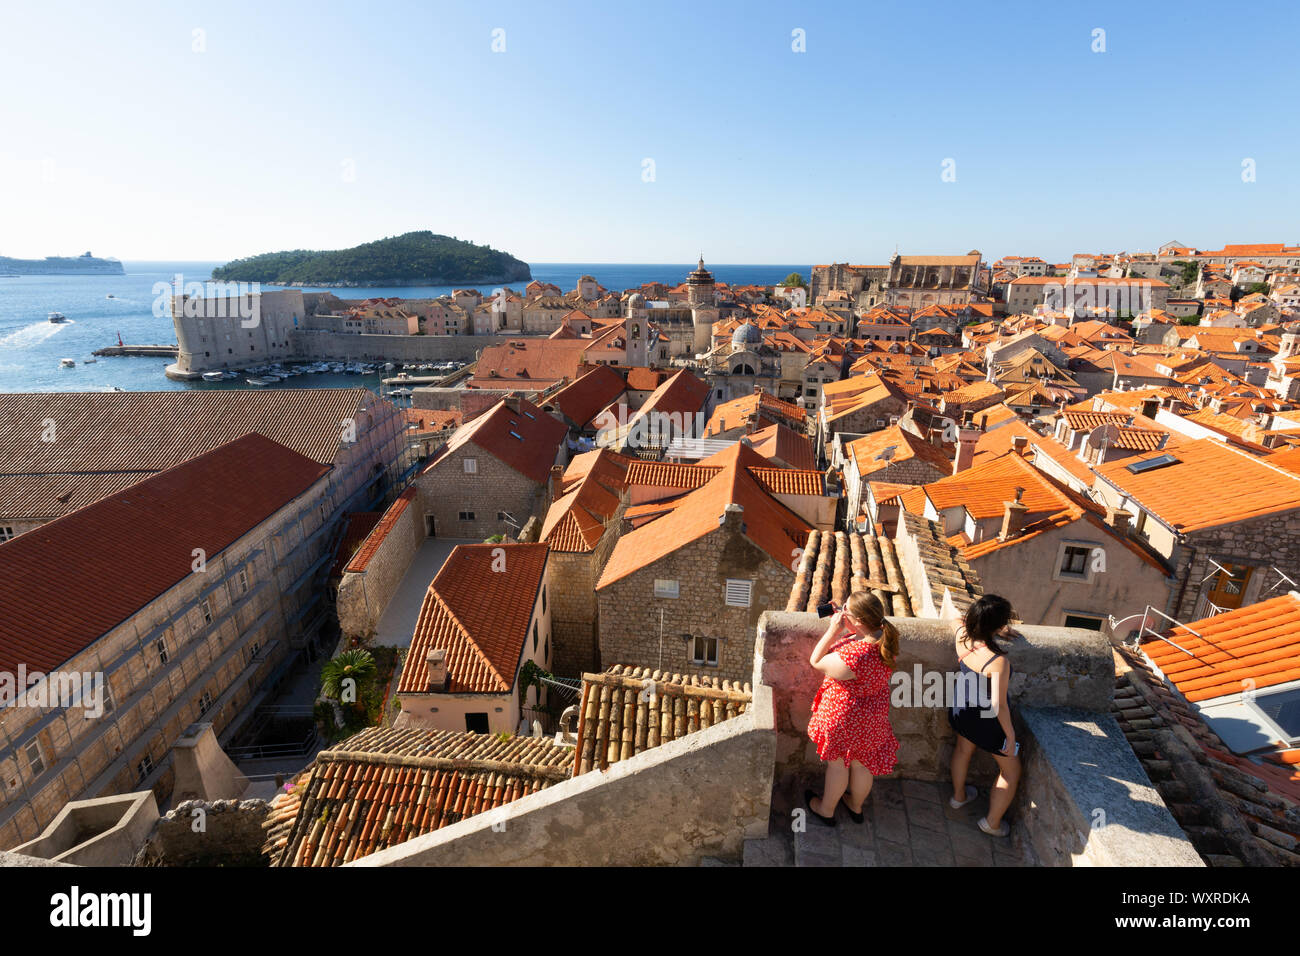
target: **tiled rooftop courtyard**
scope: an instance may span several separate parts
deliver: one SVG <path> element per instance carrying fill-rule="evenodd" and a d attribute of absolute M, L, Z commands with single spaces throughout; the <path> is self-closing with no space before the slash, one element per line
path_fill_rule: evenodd
<path fill-rule="evenodd" d="M 856 824 L 842 805 L 836 812 L 836 827 L 827 827 L 805 815 L 803 832 L 793 832 L 793 818 L 773 811 L 767 839 L 746 841 L 743 866 L 1030 866 L 1038 864 L 1027 842 L 1011 817 L 1012 831 L 1008 838 L 989 837 L 978 829 L 977 822 L 987 809 L 988 788 L 980 788 L 979 797 L 958 811 L 948 806 L 948 785 L 916 780 L 876 779 L 864 809 L 865 822 Z"/>

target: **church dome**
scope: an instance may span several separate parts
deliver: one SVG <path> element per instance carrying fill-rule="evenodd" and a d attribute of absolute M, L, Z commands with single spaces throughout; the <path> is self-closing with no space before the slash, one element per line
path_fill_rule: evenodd
<path fill-rule="evenodd" d="M 643 295 L 637 292 L 633 292 L 627 299 L 627 307 L 630 309 L 645 308 L 645 300 Z"/>
<path fill-rule="evenodd" d="M 753 324 L 748 322 L 739 326 L 734 332 L 731 340 L 733 345 L 747 347 L 760 345 L 762 341 L 762 335 L 760 329 Z"/>

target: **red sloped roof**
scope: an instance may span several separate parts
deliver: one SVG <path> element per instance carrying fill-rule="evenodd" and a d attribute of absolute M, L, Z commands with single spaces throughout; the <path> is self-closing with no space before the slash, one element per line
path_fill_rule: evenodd
<path fill-rule="evenodd" d="M 194 549 L 201 548 L 209 561 L 309 488 L 331 469 L 261 435 L 251 432 L 0 545 L 0 671 L 14 672 L 21 661 L 31 670 L 50 670 L 65 662 L 193 573 Z"/>
<path fill-rule="evenodd" d="M 539 537 L 555 551 L 576 552 L 592 551 L 603 535 L 606 523 L 617 511 L 622 492 L 627 488 L 627 475 L 631 460 L 609 449 L 601 449 L 576 456 L 565 471 L 558 496 L 548 511 Z"/>
<path fill-rule="evenodd" d="M 448 680 L 445 693 L 505 693 L 512 690 L 525 643 L 530 638 L 528 627 L 545 572 L 548 553 L 547 544 L 462 544 L 455 548 L 429 586 L 418 619 L 400 681 L 398 693 L 428 692 L 427 652 L 432 649 L 445 649 Z M 494 567 L 499 549 L 504 551 L 503 571 Z"/>
<path fill-rule="evenodd" d="M 468 442 L 489 453 L 522 474 L 539 483 L 546 481 L 560 445 L 567 433 L 567 426 L 528 401 L 520 397 L 518 413 L 509 407 L 504 399 L 456 431 L 440 453 L 426 467 L 431 468 Z"/>
<path fill-rule="evenodd" d="M 626 384 L 622 376 L 609 366 L 596 365 L 575 381 L 563 387 L 548 398 L 545 403 L 557 407 L 568 418 L 580 427 L 585 425 L 626 390 Z"/>

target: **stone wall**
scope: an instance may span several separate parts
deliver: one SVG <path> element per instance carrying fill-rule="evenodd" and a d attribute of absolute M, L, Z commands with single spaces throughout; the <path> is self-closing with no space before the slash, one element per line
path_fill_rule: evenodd
<path fill-rule="evenodd" d="M 500 511 L 510 514 L 521 528 L 530 515 L 541 514 L 545 501 L 545 485 L 534 481 L 471 442 L 467 442 L 422 472 L 416 480 L 423 493 L 423 512 L 434 516 L 437 536 L 483 540 L 497 534 L 513 535 L 518 533 L 497 516 Z M 475 459 L 475 471 L 469 474 L 465 471 L 465 459 Z M 473 514 L 473 520 L 460 520 L 461 512 Z"/>
<path fill-rule="evenodd" d="M 161 818 L 136 861 L 136 865 L 175 866 L 268 866 L 268 860 L 261 851 L 266 836 L 262 826 L 270 807 L 264 800 L 230 800 L 207 802 L 197 800 L 185 801 Z"/>
<path fill-rule="evenodd" d="M 775 739 L 772 722 L 772 697 L 768 688 L 756 688 L 754 700 L 746 713 L 613 764 L 607 771 L 583 774 L 503 806 L 347 864 L 356 867 L 417 866 L 579 866 L 697 865 L 706 857 L 739 862 L 745 839 L 767 836 Z"/>
<path fill-rule="evenodd" d="M 809 613 L 768 612 L 761 617 L 754 680 L 773 686 L 778 742 L 775 774 L 778 784 L 773 803 L 784 810 L 794 806 L 805 785 L 820 780 L 825 769 L 806 733 L 813 698 L 824 677 L 807 662 L 827 623 Z M 1108 642 L 1099 632 L 1077 629 L 1025 626 L 1020 629 L 1023 637 L 1008 644 L 1014 671 L 1009 694 L 1019 735 L 1021 709 L 1027 707 L 1072 707 L 1096 713 L 1107 710 L 1113 690 L 1114 667 Z M 907 694 L 896 689 L 890 720 L 901 747 L 895 776 L 927 780 L 947 780 L 953 737 L 942 696 L 926 695 L 923 675 L 919 699 L 912 694 L 917 674 L 958 672 L 953 634 L 947 622 L 907 618 L 890 618 L 902 632 L 895 673 L 908 675 Z M 977 752 L 971 766 L 972 783 L 987 784 L 996 777 L 996 765 L 990 756 Z"/>
<path fill-rule="evenodd" d="M 554 674 L 577 678 L 585 671 L 602 670 L 598 639 L 599 606 L 595 589 L 595 585 L 618 538 L 620 519 L 625 504 L 621 502 L 613 518 L 607 525 L 603 535 L 592 552 L 550 552 L 549 564 L 552 583 L 554 648 Z"/>
<path fill-rule="evenodd" d="M 1051 866 L 1203 866 L 1203 862 L 1157 792 L 1111 714 L 1067 708 L 1026 708 L 1021 713 L 1026 732 L 1022 746 L 1024 771 L 1016 802 L 1016 813 L 1041 864 Z"/>
<path fill-rule="evenodd" d="M 371 555 L 363 571 L 347 571 L 339 583 L 336 605 L 341 632 L 348 637 L 361 637 L 376 628 L 426 536 L 423 501 L 418 486 L 414 485 L 391 505 L 371 535 L 382 534 L 382 541 Z"/>
<path fill-rule="evenodd" d="M 449 361 L 475 361 L 483 348 L 520 338 L 518 334 L 508 335 L 399 335 L 343 333 L 298 328 L 289 334 L 290 358 L 308 361 L 327 359 L 338 360 L 435 363 Z"/>
<path fill-rule="evenodd" d="M 598 590 L 600 623 L 599 646 L 602 667 L 620 664 L 667 670 L 671 673 L 707 675 L 736 681 L 751 680 L 754 656 L 754 638 L 760 615 L 768 608 L 784 607 L 794 578 L 793 570 L 777 563 L 733 525 L 729 524 L 680 547 L 665 557 Z M 718 638 L 718 667 L 691 663 L 692 645 L 683 635 L 699 635 Z M 726 579 L 753 580 L 750 606 L 746 608 L 725 605 Z M 655 579 L 675 580 L 678 585 L 678 598 L 655 598 Z"/>
<path fill-rule="evenodd" d="M 1215 584 L 1215 579 L 1204 580 L 1217 571 L 1209 562 L 1210 557 L 1220 564 L 1229 562 L 1251 566 L 1254 570 L 1244 592 L 1243 606 L 1258 600 L 1267 575 L 1269 584 L 1279 579 L 1268 570 L 1273 566 L 1285 571 L 1300 567 L 1300 508 L 1289 512 L 1239 522 L 1190 534 L 1175 556 L 1177 563 L 1174 578 L 1179 583 L 1172 588 L 1167 612 L 1180 621 L 1190 622 L 1211 613 L 1199 598 Z"/>

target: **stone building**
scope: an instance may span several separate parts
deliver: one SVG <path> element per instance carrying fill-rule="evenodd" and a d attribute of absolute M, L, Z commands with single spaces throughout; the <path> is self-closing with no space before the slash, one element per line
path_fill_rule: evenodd
<path fill-rule="evenodd" d="M 763 610 L 782 607 L 793 576 L 793 564 L 812 526 L 762 487 L 749 468 L 769 464 L 749 448 L 739 443 L 697 466 L 652 466 L 656 468 L 704 469 L 704 483 L 686 493 L 630 506 L 623 516 L 632 527 L 621 535 L 596 585 L 600 619 L 600 661 L 741 680 L 753 672 L 754 629 Z"/>
<path fill-rule="evenodd" d="M 598 604 L 594 588 L 617 540 L 626 503 L 627 475 L 630 459 L 606 449 L 576 455 L 563 474 L 541 528 L 540 540 L 550 547 L 551 617 L 554 639 L 552 671 L 566 677 L 575 677 L 598 668 Z"/>
<path fill-rule="evenodd" d="M 1158 608 L 1183 623 L 1256 602 L 1286 577 L 1296 579 L 1300 564 L 1300 475 L 1209 437 L 1096 466 L 1093 494 L 1113 510 L 1127 513 L 1129 533 L 1163 560 L 1172 578 L 1162 606 Z"/>
<path fill-rule="evenodd" d="M 890 266 L 886 265 L 865 265 L 832 264 L 813 266 L 811 271 L 809 297 L 813 305 L 821 306 L 823 298 L 833 291 L 839 290 L 848 294 L 854 311 L 862 311 L 883 303 L 885 298 L 885 285 L 888 279 Z"/>
<path fill-rule="evenodd" d="M 267 686 L 282 677 L 301 635 L 323 611 L 316 603 L 329 562 L 330 517 L 340 497 L 333 469 L 253 432 L 188 460 L 0 546 L 0 674 L 26 674 L 31 687 L 48 691 L 25 705 L 0 708 L 0 846 L 11 847 L 40 833 L 68 801 L 152 788 L 161 802 L 172 792 L 172 747 L 190 724 L 199 719 L 212 723 L 224 741 L 237 732 Z"/>
<path fill-rule="evenodd" d="M 505 542 L 497 544 L 460 545 L 453 549 L 426 592 L 397 687 L 402 712 L 394 721 L 394 729 L 417 728 L 432 730 L 514 734 L 520 730 L 524 703 L 535 706 L 546 698 L 532 685 L 524 695 L 520 686 L 521 671 L 528 662 L 550 672 L 553 640 L 547 544 Z"/>
<path fill-rule="evenodd" d="M 547 502 L 553 468 L 561 468 L 566 461 L 565 425 L 526 400 L 514 396 L 500 400 L 488 410 L 459 428 L 416 478 L 423 506 L 426 535 L 483 539 L 496 534 L 518 534 L 530 516 L 540 515 Z"/>
<path fill-rule="evenodd" d="M 965 256 L 903 256 L 896 254 L 890 259 L 888 275 L 883 286 L 886 305 L 910 308 L 919 310 L 931 305 L 957 305 L 977 301 L 987 294 L 987 287 L 983 280 L 984 275 L 979 250 L 973 250 Z"/>
<path fill-rule="evenodd" d="M 306 320 L 304 294 L 299 290 L 284 290 L 252 294 L 199 297 L 184 295 L 173 296 L 171 302 L 173 322 L 178 344 L 177 361 L 167 369 L 169 376 L 188 378 L 204 371 L 245 368 L 251 365 L 283 361 L 296 356 L 290 333 Z"/>

